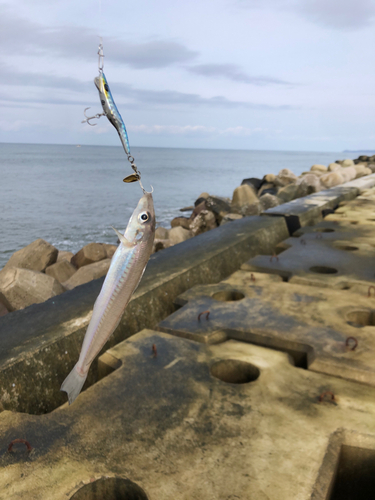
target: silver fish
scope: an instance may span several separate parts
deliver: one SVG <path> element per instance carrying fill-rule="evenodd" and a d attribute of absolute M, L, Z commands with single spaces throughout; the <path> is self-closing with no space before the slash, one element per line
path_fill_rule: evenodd
<path fill-rule="evenodd" d="M 130 219 L 124 235 L 114 229 L 121 242 L 114 255 L 108 272 L 99 295 L 95 303 L 91 320 L 87 329 L 78 361 L 61 386 L 61 390 L 67 392 L 70 405 L 77 398 L 86 379 L 91 364 L 106 342 L 119 324 L 125 308 L 141 279 L 150 256 L 152 249 L 155 232 L 155 217 L 152 194 L 145 191 Z"/>

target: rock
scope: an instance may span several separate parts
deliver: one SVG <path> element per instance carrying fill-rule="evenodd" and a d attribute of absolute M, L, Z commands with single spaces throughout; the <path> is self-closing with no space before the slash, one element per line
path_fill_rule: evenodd
<path fill-rule="evenodd" d="M 189 230 L 190 219 L 185 217 L 175 217 L 171 222 L 171 226 L 172 228 L 180 226 L 184 228 Z"/>
<path fill-rule="evenodd" d="M 248 216 L 259 215 L 263 210 L 263 206 L 261 202 L 257 200 L 257 202 L 241 207 L 241 214 L 244 216 Z"/>
<path fill-rule="evenodd" d="M 208 210 L 205 210 L 200 212 L 198 216 L 190 223 L 190 230 L 193 236 L 197 236 L 197 235 L 215 228 L 217 227 L 216 219 L 214 213 Z"/>
<path fill-rule="evenodd" d="M 284 186 L 294 183 L 297 181 L 297 177 L 291 170 L 287 169 L 282 169 L 276 177 L 275 182 L 277 185 Z"/>
<path fill-rule="evenodd" d="M 354 166 L 354 161 L 350 159 L 346 159 L 344 160 L 343 160 L 341 164 L 343 168 Z"/>
<path fill-rule="evenodd" d="M 344 179 L 341 174 L 337 171 L 333 172 L 328 173 L 320 178 L 321 183 L 324 187 L 329 188 L 342 184 L 344 181 Z"/>
<path fill-rule="evenodd" d="M 194 208 L 193 212 L 189 218 L 190 222 L 203 210 L 207 210 L 206 204 L 206 200 L 204 199 L 203 201 Z"/>
<path fill-rule="evenodd" d="M 41 303 L 51 298 L 64 292 L 65 289 L 56 279 L 41 272 L 22 268 L 6 267 L 0 273 L 0 290 L 2 301 L 9 311 L 19 310 L 36 303 Z"/>
<path fill-rule="evenodd" d="M 264 179 L 252 178 L 246 178 L 248 179 L 243 179 L 241 185 L 247 184 L 254 189 L 256 190 L 257 192 L 265 181 Z"/>
<path fill-rule="evenodd" d="M 306 196 L 313 193 L 318 192 L 322 189 L 319 177 L 312 173 L 310 173 L 303 176 L 298 179 L 296 184 L 301 186 L 301 190 L 302 188 L 305 194 L 301 196 Z"/>
<path fill-rule="evenodd" d="M 187 206 L 189 207 L 184 207 L 179 209 L 180 213 L 181 212 L 193 211 L 194 210 L 194 206 Z"/>
<path fill-rule="evenodd" d="M 0 301 L 0 317 L 5 315 L 8 314 L 9 311 L 5 305 Z"/>
<path fill-rule="evenodd" d="M 106 253 L 106 258 L 110 258 L 111 259 L 116 251 L 118 247 L 117 245 L 109 244 L 102 244 L 103 247 Z"/>
<path fill-rule="evenodd" d="M 333 172 L 338 170 L 342 168 L 338 163 L 330 163 L 328 166 L 328 172 Z"/>
<path fill-rule="evenodd" d="M 372 156 L 368 158 L 370 159 L 367 161 L 371 162 L 375 162 L 375 155 Z"/>
<path fill-rule="evenodd" d="M 368 175 L 368 171 L 370 171 L 371 174 L 371 172 L 365 165 L 361 164 L 357 164 L 353 166 L 356 172 L 356 178 L 363 177 L 361 176 Z"/>
<path fill-rule="evenodd" d="M 75 254 L 71 260 L 71 263 L 78 269 L 82 267 L 102 260 L 107 258 L 105 249 L 101 243 L 90 243 L 84 247 Z"/>
<path fill-rule="evenodd" d="M 303 196 L 303 189 L 300 185 L 294 184 L 289 184 L 279 190 L 277 196 L 281 201 L 281 203 L 285 203 L 293 200 L 302 196 Z"/>
<path fill-rule="evenodd" d="M 63 285 L 66 289 L 70 290 L 78 286 L 103 276 L 107 273 L 111 263 L 111 259 L 107 258 L 100 261 L 85 265 L 79 268 L 68 280 L 63 283 Z"/>
<path fill-rule="evenodd" d="M 342 169 L 338 172 L 344 177 L 344 182 L 348 182 L 356 178 L 357 173 L 354 167 L 354 166 L 352 167 L 348 167 L 344 169 Z"/>
<path fill-rule="evenodd" d="M 38 271 L 43 271 L 50 265 L 56 262 L 58 251 L 54 246 L 42 239 L 38 239 L 25 247 L 15 252 L 10 258 L 4 267 L 5 268 L 10 267 L 14 267 Z"/>
<path fill-rule="evenodd" d="M 185 241 L 193 236 L 192 232 L 183 228 L 180 226 L 178 227 L 172 228 L 169 232 L 169 238 L 170 244 L 171 246 L 182 242 Z"/>
<path fill-rule="evenodd" d="M 230 200 L 226 200 L 222 198 L 211 196 L 207 198 L 206 203 L 207 208 L 214 213 L 217 222 L 219 225 L 221 221 L 224 216 L 231 211 L 231 209 Z"/>
<path fill-rule="evenodd" d="M 230 214 L 225 215 L 222 220 L 220 224 L 221 225 L 223 225 L 227 223 L 236 220 L 241 219 L 244 217 L 240 214 L 232 213 L 228 213 Z"/>
<path fill-rule="evenodd" d="M 263 179 L 266 183 L 270 183 L 272 184 L 274 183 L 276 179 L 276 175 L 274 174 L 266 174 Z"/>
<path fill-rule="evenodd" d="M 232 202 L 232 207 L 236 206 L 240 208 L 244 206 L 252 204 L 258 202 L 258 198 L 254 191 L 247 183 L 236 188 L 233 193 Z"/>
<path fill-rule="evenodd" d="M 152 253 L 155 253 L 168 247 L 171 246 L 170 243 L 169 239 L 155 239 L 154 241 Z"/>
<path fill-rule="evenodd" d="M 369 156 L 363 155 L 362 155 L 358 157 L 358 160 L 362 162 L 366 162 L 369 161 Z"/>
<path fill-rule="evenodd" d="M 368 167 L 371 171 L 373 174 L 375 171 L 375 163 L 368 163 L 367 169 Z"/>
<path fill-rule="evenodd" d="M 49 276 L 51 276 L 61 283 L 67 281 L 77 270 L 71 263 L 66 260 L 62 260 L 58 262 L 48 267 L 47 266 L 45 273 Z"/>
<path fill-rule="evenodd" d="M 73 256 L 74 255 L 73 252 L 65 251 L 58 251 L 58 255 L 56 261 L 57 262 L 61 262 L 59 261 L 65 260 L 69 262 L 71 261 L 71 259 Z"/>
<path fill-rule="evenodd" d="M 264 195 L 265 194 L 269 194 L 275 196 L 277 193 L 278 189 L 274 184 L 270 183 L 264 183 L 263 185 L 258 192 L 258 195 L 259 197 Z"/>
<path fill-rule="evenodd" d="M 209 197 L 209 194 L 205 192 L 204 192 L 200 194 L 200 195 L 196 200 L 194 204 L 195 208 L 197 206 Z"/>
<path fill-rule="evenodd" d="M 310 169 L 311 172 L 319 171 L 322 172 L 327 172 L 327 167 L 324 165 L 318 164 L 314 164 Z"/>
<path fill-rule="evenodd" d="M 266 193 L 259 198 L 259 200 L 263 209 L 262 211 L 264 211 L 277 206 L 281 203 L 280 202 L 277 196 Z"/>
<path fill-rule="evenodd" d="M 163 227 L 159 226 L 160 227 L 156 228 L 155 235 L 155 240 L 158 239 L 162 240 L 167 239 L 168 239 L 169 235 L 169 230 Z"/>

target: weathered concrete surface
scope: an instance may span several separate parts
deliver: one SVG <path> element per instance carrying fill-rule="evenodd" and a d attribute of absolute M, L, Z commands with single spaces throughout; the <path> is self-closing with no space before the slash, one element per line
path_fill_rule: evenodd
<path fill-rule="evenodd" d="M 298 365 L 320 372 L 368 384 L 375 385 L 375 322 L 373 308 L 373 299 L 346 291 L 328 289 L 267 281 L 262 284 L 257 282 L 258 274 L 253 274 L 255 281 L 251 280 L 250 272 L 240 271 L 234 275 L 234 281 L 230 278 L 220 284 L 196 286 L 180 296 L 178 302 L 185 305 L 160 323 L 158 329 L 164 332 L 177 335 L 204 343 L 218 343 L 230 338 L 282 350 L 291 353 Z M 346 347 L 346 338 L 355 336 L 359 346 L 353 351 Z M 199 314 L 204 311 L 210 311 L 208 321 L 203 314 L 198 321 Z"/>
<path fill-rule="evenodd" d="M 43 271 L 50 265 L 56 262 L 58 251 L 54 246 L 42 239 L 38 239 L 25 247 L 15 252 L 10 258 L 4 267 L 14 267 L 27 269 L 37 271 Z"/>
<path fill-rule="evenodd" d="M 51 276 L 57 280 L 62 283 L 68 280 L 77 270 L 68 260 L 63 259 L 46 268 L 45 274 Z"/>
<path fill-rule="evenodd" d="M 72 257 L 71 262 L 74 266 L 78 269 L 82 267 L 102 260 L 107 258 L 107 254 L 106 249 L 101 243 L 90 243 L 81 249 Z"/>
<path fill-rule="evenodd" d="M 106 275 L 111 263 L 111 259 L 105 257 L 105 259 L 82 266 L 63 283 L 64 287 L 68 290 L 72 290 L 74 288 L 78 286 L 99 278 Z"/>
<path fill-rule="evenodd" d="M 283 204 L 265 211 L 262 215 L 273 216 L 281 216 L 285 217 L 290 233 L 290 234 L 302 227 L 319 223 L 323 219 L 322 211 L 336 208 L 340 202 L 353 199 L 358 195 L 360 191 L 373 187 L 375 184 L 375 174 L 346 183 L 340 186 L 323 191 L 301 198 Z"/>
<path fill-rule="evenodd" d="M 85 331 L 95 302 L 103 282 L 102 278 L 76 288 L 40 305 L 35 305 L 0 318 L 0 387 L 2 391 L 1 408 L 38 414 L 53 410 L 65 401 L 65 395 L 59 391 L 62 382 L 77 361 Z M 277 244 L 289 235 L 283 218 L 248 217 L 231 223 L 159 253 L 152 255 L 141 282 L 130 302 L 118 327 L 105 348 L 114 345 L 146 327 L 153 327 L 175 310 L 174 299 L 185 290 L 199 283 L 217 282 L 229 275 L 252 256 L 261 253 L 271 253 Z M 97 362 L 91 368 L 87 384 L 93 384 L 97 379 Z"/>
<path fill-rule="evenodd" d="M 3 412 L 0 416 L 0 499 L 54 500 L 69 499 L 88 484 L 100 478 L 117 476 L 131 480 L 143 490 L 149 499 L 184 500 L 252 498 L 256 499 L 309 500 L 313 493 L 331 436 L 340 426 L 370 436 L 375 434 L 375 388 L 292 367 L 286 354 L 236 341 L 210 346 L 148 330 L 144 330 L 109 351 L 110 355 L 122 362 L 121 367 L 81 394 L 72 406 L 65 405 L 48 415 L 36 416 Z M 222 378 L 240 381 L 245 367 L 249 364 L 249 373 L 259 373 L 259 378 L 247 383 L 227 383 L 211 375 L 220 362 Z M 23 446 L 16 444 L 14 453 L 6 453 L 9 442 L 21 436 L 31 444 L 33 451 L 28 455 Z M 321 491 L 333 476 L 335 465 L 330 464 L 319 484 Z M 318 401 L 319 394 L 327 390 L 334 392 L 336 401 Z M 155 343 L 158 357 L 151 357 L 151 347 Z M 327 497 L 320 493 L 313 500 L 322 500 Z"/>

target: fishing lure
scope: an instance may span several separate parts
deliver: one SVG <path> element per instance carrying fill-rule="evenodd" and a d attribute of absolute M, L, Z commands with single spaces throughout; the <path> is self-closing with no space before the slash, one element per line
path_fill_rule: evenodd
<path fill-rule="evenodd" d="M 132 182 L 139 181 L 141 177 L 140 172 L 134 162 L 134 158 L 131 156 L 128 136 L 124 121 L 121 116 L 115 103 L 106 78 L 103 71 L 104 67 L 104 57 L 102 40 L 99 45 L 98 54 L 98 64 L 99 76 L 94 79 L 94 83 L 98 90 L 103 112 L 90 117 L 86 116 L 86 111 L 91 108 L 85 108 L 84 113 L 86 119 L 81 122 L 93 126 L 97 125 L 90 123 L 90 120 L 104 116 L 105 116 L 115 128 L 120 138 L 123 147 L 134 173 L 124 178 L 124 182 Z"/>
<path fill-rule="evenodd" d="M 70 405 L 76 399 L 80 392 L 86 379 L 91 364 L 118 325 L 125 309 L 132 295 L 139 284 L 152 251 L 155 232 L 155 217 L 152 194 L 145 191 L 130 219 L 124 234 L 114 229 L 121 242 L 112 259 L 110 267 L 99 295 L 94 305 L 93 313 L 85 335 L 79 359 L 74 367 L 61 386 L 61 390 L 67 392 Z"/>

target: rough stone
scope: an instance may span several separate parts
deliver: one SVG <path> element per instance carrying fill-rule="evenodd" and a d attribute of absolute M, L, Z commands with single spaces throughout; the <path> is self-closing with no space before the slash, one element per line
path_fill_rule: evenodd
<path fill-rule="evenodd" d="M 160 227 L 156 228 L 155 235 L 155 239 L 159 239 L 161 240 L 168 239 L 169 235 L 169 230 L 163 227 L 159 226 Z"/>
<path fill-rule="evenodd" d="M 272 183 L 264 183 L 260 189 L 259 188 L 258 195 L 259 197 L 263 196 L 265 194 L 269 194 L 274 196 L 277 194 L 278 190 L 278 188 Z"/>
<path fill-rule="evenodd" d="M 321 177 L 320 180 L 321 183 L 324 187 L 329 188 L 340 185 L 344 182 L 344 178 L 342 176 L 339 172 L 331 172 Z"/>
<path fill-rule="evenodd" d="M 254 191 L 247 183 L 236 188 L 233 193 L 232 202 L 232 207 L 234 206 L 241 207 L 255 203 L 258 201 L 258 198 Z"/>
<path fill-rule="evenodd" d="M 367 168 L 369 168 L 373 174 L 375 171 L 375 163 L 368 163 Z"/>
<path fill-rule="evenodd" d="M 14 267 L 43 272 L 48 266 L 56 262 L 58 251 L 54 246 L 42 239 L 38 239 L 25 247 L 15 252 L 10 258 L 4 267 Z"/>
<path fill-rule="evenodd" d="M 369 156 L 365 155 L 362 155 L 358 157 L 358 160 L 362 162 L 370 161 L 369 160 Z"/>
<path fill-rule="evenodd" d="M 322 172 L 327 172 L 327 167 L 324 165 L 318 164 L 314 164 L 310 169 L 311 172 L 319 171 Z"/>
<path fill-rule="evenodd" d="M 112 258 L 118 247 L 117 245 L 107 244 L 102 244 L 103 247 L 106 253 L 106 258 Z"/>
<path fill-rule="evenodd" d="M 152 254 L 169 247 L 170 246 L 171 246 L 169 239 L 157 239 L 155 238 L 154 240 Z"/>
<path fill-rule="evenodd" d="M 84 247 L 75 254 L 71 260 L 71 263 L 78 269 L 82 267 L 102 260 L 107 258 L 105 249 L 101 243 L 90 243 Z"/>
<path fill-rule="evenodd" d="M 300 185 L 294 184 L 289 184 L 279 190 L 277 196 L 281 201 L 281 203 L 285 203 L 293 200 L 302 196 L 303 189 Z"/>
<path fill-rule="evenodd" d="M 207 198 L 206 205 L 208 209 L 214 213 L 217 222 L 219 225 L 221 221 L 224 216 L 231 211 L 231 208 L 230 199 L 226 200 L 218 197 L 216 197 L 211 196 Z"/>
<path fill-rule="evenodd" d="M 261 214 L 261 213 L 264 209 L 262 203 L 259 201 L 254 203 L 241 207 L 240 212 L 243 216 L 252 216 Z"/>
<path fill-rule="evenodd" d="M 276 178 L 275 182 L 279 185 L 281 186 L 285 186 L 296 182 L 297 181 L 297 177 L 291 170 L 287 169 L 282 169 L 276 177 Z"/>
<path fill-rule="evenodd" d="M 51 276 L 61 283 L 67 281 L 77 270 L 71 263 L 66 260 L 62 260 L 58 262 L 48 267 L 47 266 L 45 273 L 50 276 Z"/>
<path fill-rule="evenodd" d="M 66 289 L 71 290 L 76 287 L 92 280 L 97 279 L 103 276 L 107 273 L 111 263 L 111 259 L 105 259 L 100 261 L 85 265 L 78 269 L 68 280 L 63 283 L 63 285 Z"/>
<path fill-rule="evenodd" d="M 190 229 L 189 228 L 190 221 L 189 218 L 183 217 L 175 217 L 171 222 L 171 226 L 172 228 L 181 226 L 182 227 L 186 229 Z"/>
<path fill-rule="evenodd" d="M 71 258 L 74 256 L 73 252 L 67 251 L 58 251 L 58 255 L 56 261 L 57 262 L 61 262 L 59 261 L 65 260 L 69 262 L 71 262 Z"/>
<path fill-rule="evenodd" d="M 250 187 L 251 187 L 257 191 L 258 191 L 264 182 L 265 182 L 264 179 L 252 178 L 245 178 L 247 179 L 243 179 L 241 185 L 246 184 L 250 185 Z"/>
<path fill-rule="evenodd" d="M 328 166 L 328 172 L 333 172 L 337 170 L 339 170 L 343 167 L 337 163 L 330 163 Z"/>
<path fill-rule="evenodd" d="M 193 236 L 192 232 L 179 226 L 174 228 L 170 229 L 169 233 L 169 237 L 170 245 L 172 246 L 181 242 L 185 241 Z"/>
<path fill-rule="evenodd" d="M 279 199 L 275 196 L 268 193 L 266 193 L 259 198 L 259 200 L 262 206 L 262 211 L 271 208 L 278 206 L 280 203 Z"/>
<path fill-rule="evenodd" d="M 32 304 L 40 303 L 64 292 L 65 289 L 56 279 L 41 272 L 21 268 L 7 267 L 0 272 L 0 290 L 2 301 L 8 310 L 11 311 L 22 309 Z"/>
<path fill-rule="evenodd" d="M 216 218 L 213 212 L 206 210 L 202 210 L 194 220 L 190 224 L 190 230 L 193 236 L 197 236 L 197 235 L 213 229 L 217 227 Z"/>
<path fill-rule="evenodd" d="M 341 164 L 343 168 L 354 166 L 354 161 L 351 159 L 346 159 L 344 160 L 343 160 Z"/>
<path fill-rule="evenodd" d="M 270 183 L 272 184 L 274 183 L 276 179 L 276 175 L 274 174 L 267 174 L 264 176 L 264 180 L 266 183 Z"/>
<path fill-rule="evenodd" d="M 206 204 L 206 200 L 204 199 L 202 202 L 195 206 L 195 207 L 190 217 L 190 221 L 191 221 L 203 210 L 207 210 Z"/>
<path fill-rule="evenodd" d="M 234 213 L 230 213 L 226 215 L 225 215 L 222 220 L 220 224 L 221 225 L 223 225 L 227 223 L 236 220 L 241 219 L 244 217 L 240 214 Z"/>
<path fill-rule="evenodd" d="M 5 315 L 9 312 L 6 306 L 0 301 L 0 317 Z"/>
<path fill-rule="evenodd" d="M 318 192 L 321 190 L 321 185 L 319 177 L 312 173 L 303 176 L 299 178 L 296 184 L 301 186 L 301 188 L 307 193 L 304 195 L 308 195 L 313 193 Z"/>

